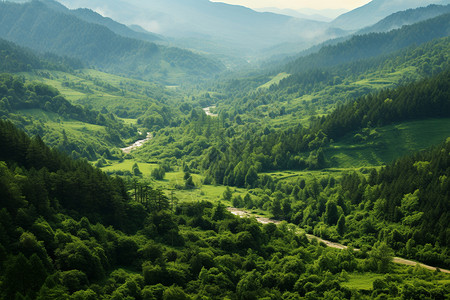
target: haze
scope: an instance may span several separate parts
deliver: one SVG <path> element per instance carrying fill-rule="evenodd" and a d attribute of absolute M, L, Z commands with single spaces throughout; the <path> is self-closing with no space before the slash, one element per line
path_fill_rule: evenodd
<path fill-rule="evenodd" d="M 318 0 L 314 1 L 308 0 L 210 0 L 213 2 L 222 2 L 236 5 L 240 5 L 256 9 L 258 8 L 273 7 L 284 9 L 299 9 L 303 8 L 324 9 L 339 9 L 343 8 L 348 9 L 354 9 L 363 5 L 367 4 L 371 0 L 342 0 L 338 1 L 332 0 Z"/>

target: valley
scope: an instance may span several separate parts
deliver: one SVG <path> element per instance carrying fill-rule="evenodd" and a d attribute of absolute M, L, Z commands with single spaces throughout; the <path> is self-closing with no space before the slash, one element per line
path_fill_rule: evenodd
<path fill-rule="evenodd" d="M 450 2 L 430 1 L 375 0 L 331 20 L 322 17 L 320 21 L 277 14 L 278 9 L 261 13 L 245 7 L 202 0 L 140 2 L 136 1 L 1 1 L 0 5 L 0 299 L 277 299 L 447 299 L 450 294 L 450 237 Z"/>

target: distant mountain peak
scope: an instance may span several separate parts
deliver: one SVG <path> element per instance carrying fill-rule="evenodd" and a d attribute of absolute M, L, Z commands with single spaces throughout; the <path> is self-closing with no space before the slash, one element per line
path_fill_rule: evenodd
<path fill-rule="evenodd" d="M 419 7 L 424 7 L 433 4 L 445 5 L 450 4 L 450 0 L 373 0 L 367 4 L 342 15 L 337 18 L 331 23 L 333 26 L 348 30 L 355 30 L 372 25 L 384 18 L 396 12 Z"/>

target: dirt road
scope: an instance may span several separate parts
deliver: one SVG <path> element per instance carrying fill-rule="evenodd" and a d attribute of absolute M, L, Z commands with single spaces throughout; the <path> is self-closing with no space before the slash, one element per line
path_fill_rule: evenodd
<path fill-rule="evenodd" d="M 264 217 L 250 213 L 244 210 L 232 207 L 228 207 L 227 210 L 233 214 L 242 217 L 254 217 L 259 222 L 263 224 L 272 223 L 276 224 L 280 224 L 280 221 Z M 431 266 L 416 262 L 416 261 L 409 260 L 402 258 L 398 257 L 394 257 L 393 260 L 394 263 L 412 266 L 418 265 L 422 267 L 433 271 L 436 270 L 436 267 Z M 309 240 L 316 239 L 320 242 L 322 242 L 328 246 L 333 248 L 340 249 L 347 249 L 348 247 L 344 245 L 326 240 L 310 234 L 306 234 Z M 450 274 L 450 271 L 445 269 L 440 269 L 441 272 Z M 354 249 L 355 251 L 359 251 L 359 249 Z"/>

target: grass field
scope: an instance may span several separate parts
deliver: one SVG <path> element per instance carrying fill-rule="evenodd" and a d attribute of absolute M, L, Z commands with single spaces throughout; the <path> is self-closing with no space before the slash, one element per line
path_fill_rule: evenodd
<path fill-rule="evenodd" d="M 67 136 L 70 140 L 85 141 L 104 145 L 109 147 L 113 147 L 107 143 L 104 138 L 107 133 L 105 127 L 69 119 L 65 119 L 56 113 L 48 112 L 38 109 L 29 109 L 27 110 L 20 110 L 19 113 L 27 117 L 31 117 L 42 122 L 53 131 L 62 134 L 63 130 L 65 131 Z"/>
<path fill-rule="evenodd" d="M 348 275 L 349 279 L 348 281 L 342 283 L 342 286 L 353 289 L 360 290 L 372 290 L 373 286 L 373 282 L 377 279 L 381 279 L 385 276 L 384 275 L 371 273 L 364 273 L 362 274 L 354 273 Z"/>
<path fill-rule="evenodd" d="M 68 73 L 59 71 L 39 70 L 32 72 L 19 73 L 28 80 L 39 81 L 58 89 L 65 98 L 73 103 L 77 104 L 88 105 L 94 109 L 100 110 L 104 107 L 113 112 L 117 109 L 125 109 L 136 112 L 142 113 L 143 108 L 148 107 L 151 103 L 153 98 L 169 93 L 164 87 L 148 82 L 118 76 L 90 69 L 83 69 L 72 73 Z"/>
<path fill-rule="evenodd" d="M 328 168 L 330 169 L 316 170 L 290 171 L 283 171 L 275 172 L 261 173 L 258 175 L 268 175 L 272 177 L 276 181 L 294 181 L 299 179 L 303 179 L 308 180 L 314 178 L 319 179 L 323 177 L 328 177 L 329 175 L 333 175 L 333 177 L 339 178 L 341 174 L 345 172 L 354 170 L 358 170 L 360 168 Z"/>
<path fill-rule="evenodd" d="M 440 143 L 450 136 L 450 118 L 442 119 L 430 119 L 403 123 L 382 127 L 376 130 L 380 136 L 373 141 L 361 142 L 355 142 L 353 138 L 354 133 L 347 135 L 325 151 L 326 158 L 331 161 L 332 165 L 336 167 L 347 168 L 367 166 L 377 166 L 388 163 L 402 156 L 410 154 Z"/>
<path fill-rule="evenodd" d="M 154 187 L 161 188 L 169 196 L 173 191 L 173 195 L 181 202 L 190 201 L 200 201 L 204 200 L 213 202 L 214 203 L 222 199 L 222 195 L 226 188 L 225 186 L 205 185 L 202 184 L 203 176 L 196 174 L 191 174 L 196 187 L 197 188 L 189 190 L 177 189 L 176 186 L 184 186 L 184 172 L 177 170 L 166 173 L 164 180 L 155 180 L 151 178 L 151 172 L 153 169 L 158 167 L 158 164 L 152 163 L 145 163 L 130 159 L 127 159 L 122 162 L 101 168 L 104 172 L 113 171 L 132 171 L 132 167 L 136 162 L 142 174 L 143 179 L 151 180 Z M 245 195 L 246 190 L 242 189 L 232 188 L 234 195 Z M 227 205 L 231 204 L 222 200 Z"/>
<path fill-rule="evenodd" d="M 144 163 L 131 160 L 127 159 L 122 162 L 116 163 L 112 164 L 114 165 L 103 167 L 102 170 L 106 172 L 111 171 L 128 171 L 132 172 L 132 167 L 136 162 L 138 165 L 139 169 L 145 177 L 150 177 L 152 169 L 159 167 L 158 166 L 157 164 Z"/>
<path fill-rule="evenodd" d="M 258 87 L 257 90 L 260 89 L 267 89 L 271 87 L 272 85 L 276 85 L 279 84 L 280 81 L 292 75 L 289 74 L 284 72 L 278 74 L 269 81 L 266 83 Z"/>

